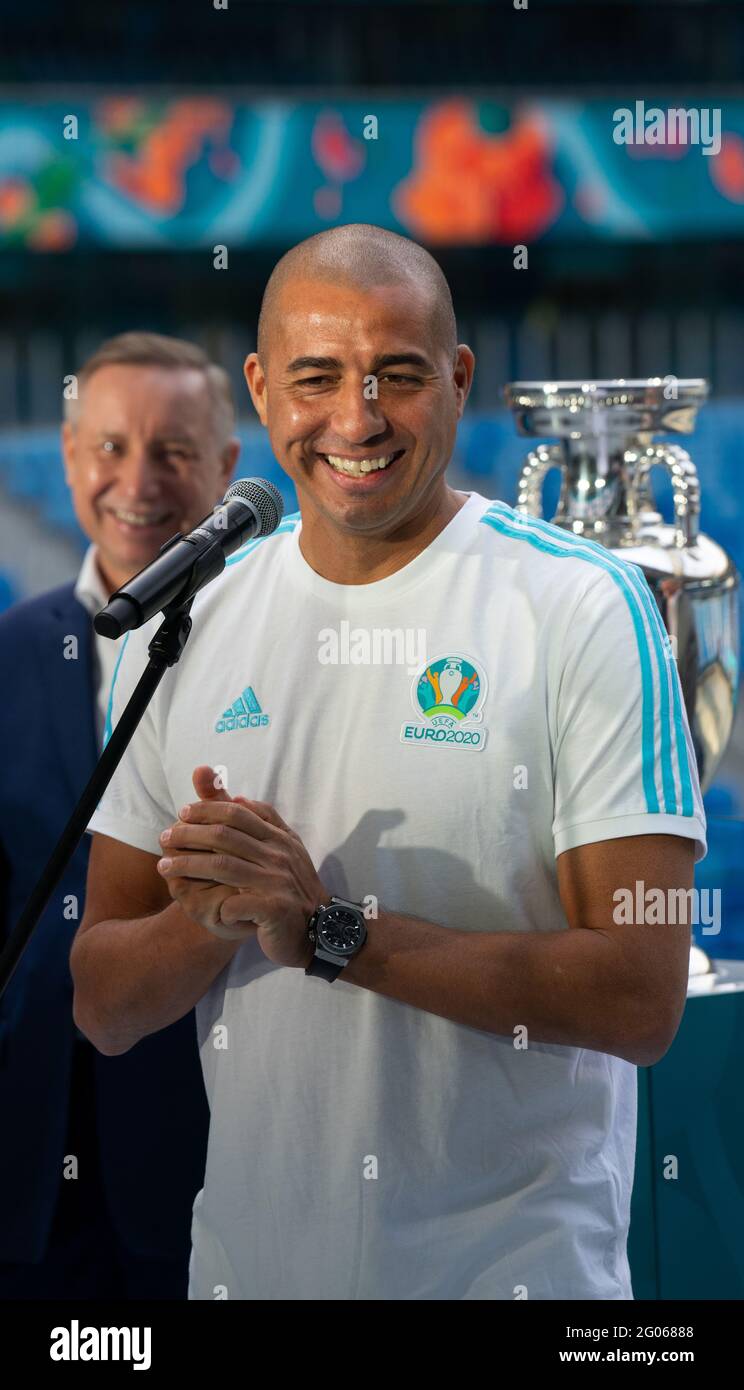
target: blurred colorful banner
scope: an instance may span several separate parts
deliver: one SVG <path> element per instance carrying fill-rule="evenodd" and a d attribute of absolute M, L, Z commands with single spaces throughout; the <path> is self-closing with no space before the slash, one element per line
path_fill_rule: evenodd
<path fill-rule="evenodd" d="M 536 100 L 511 105 L 455 97 L 425 102 L 368 97 L 365 101 L 319 103 L 264 99 L 249 103 L 193 96 L 166 98 L 128 94 L 93 100 L 0 102 L 0 247 L 59 253 L 84 244 L 148 249 L 292 242 L 338 222 L 369 221 L 385 225 L 431 245 L 528 244 L 542 238 L 558 241 L 736 237 L 744 234 L 744 100 L 700 107 L 689 94 L 670 103 L 646 96 L 641 124 L 636 102 Z M 627 109 L 644 142 L 617 143 L 619 109 Z M 658 121 L 670 108 L 690 113 L 689 120 Z M 714 144 L 712 110 L 718 111 L 720 137 Z"/>

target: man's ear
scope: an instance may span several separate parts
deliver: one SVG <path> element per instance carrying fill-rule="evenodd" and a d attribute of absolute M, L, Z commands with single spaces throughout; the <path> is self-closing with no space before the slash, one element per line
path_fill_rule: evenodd
<path fill-rule="evenodd" d="M 471 349 L 465 344 L 458 344 L 457 355 L 453 375 L 457 399 L 457 408 L 458 418 L 461 418 L 472 385 L 475 363 L 475 358 Z"/>
<path fill-rule="evenodd" d="M 266 394 L 266 378 L 257 353 L 253 352 L 248 355 L 244 364 L 244 375 L 252 400 L 255 409 L 263 426 L 267 425 Z"/>
<path fill-rule="evenodd" d="M 68 487 L 72 487 L 72 469 L 74 458 L 74 442 L 75 438 L 73 426 L 70 421 L 65 420 L 61 427 L 61 447 L 65 478 Z"/>

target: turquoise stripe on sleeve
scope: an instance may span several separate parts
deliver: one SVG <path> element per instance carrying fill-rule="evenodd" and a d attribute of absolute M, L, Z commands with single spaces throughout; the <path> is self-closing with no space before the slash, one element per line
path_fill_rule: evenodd
<path fill-rule="evenodd" d="M 480 520 L 510 538 L 523 540 L 542 552 L 554 555 L 558 558 L 576 556 L 606 571 L 619 587 L 628 604 L 638 647 L 641 669 L 642 693 L 642 777 L 647 810 L 658 814 L 659 807 L 655 778 L 654 715 L 653 680 L 646 636 L 637 606 L 630 598 L 629 586 L 625 577 L 600 557 L 587 551 L 580 551 L 575 547 L 563 548 L 553 540 L 543 539 L 536 528 L 528 529 L 532 519 L 520 518 L 525 524 L 519 525 L 516 519 L 510 523 L 504 516 L 488 511 Z"/>
<path fill-rule="evenodd" d="M 668 682 L 671 678 L 675 742 L 682 797 L 682 815 L 693 816 L 694 805 L 686 739 L 682 723 L 680 685 L 676 668 L 671 669 L 667 655 L 667 636 L 658 607 L 644 575 L 637 565 L 622 561 L 596 542 L 561 531 L 560 539 L 568 548 L 556 548 L 558 554 L 572 554 L 605 568 L 619 585 L 619 574 L 626 579 L 648 620 L 658 667 L 661 702 L 661 769 L 666 813 L 677 814 L 677 804 L 670 743 Z M 510 533 L 516 537 L 528 538 L 519 523 L 526 524 L 546 537 L 555 537 L 555 527 L 537 518 L 523 517 L 502 503 L 495 501 L 481 520 L 489 522 L 489 517 L 498 515 L 514 528 Z M 639 644 L 642 672 L 644 667 L 644 651 L 648 640 L 641 626 L 643 645 Z M 637 638 L 640 634 L 633 608 L 629 603 Z M 651 701 L 653 701 L 653 686 L 651 682 Z"/>
<path fill-rule="evenodd" d="M 690 760 L 687 755 L 687 742 L 681 717 L 681 689 L 676 667 L 666 654 L 668 650 L 668 637 L 658 606 L 642 570 L 635 564 L 624 562 L 611 554 L 601 545 L 584 537 L 576 537 L 566 531 L 566 539 L 574 542 L 577 550 L 584 547 L 604 558 L 623 567 L 642 602 L 654 640 L 654 649 L 659 669 L 659 686 L 662 692 L 662 738 L 666 731 L 666 719 L 669 708 L 669 680 L 672 685 L 674 732 L 681 791 L 681 816 L 694 816 L 693 779 L 690 775 Z M 524 519 L 551 535 L 554 529 L 548 522 L 532 517 Z M 677 797 L 673 794 L 666 799 L 665 811 L 676 815 Z M 494 506 L 505 510 L 505 503 L 495 502 Z"/>
<path fill-rule="evenodd" d="M 130 634 L 131 633 L 127 632 L 122 643 L 114 670 L 109 695 L 104 729 L 103 748 L 105 748 L 110 738 L 112 731 L 112 718 L 114 689 L 119 669 Z"/>
<path fill-rule="evenodd" d="M 649 597 L 650 621 L 656 629 L 657 643 L 660 650 L 659 660 L 665 662 L 671 684 L 676 752 L 682 798 L 681 814 L 691 817 L 694 813 L 694 802 L 686 738 L 682 718 L 681 688 L 676 664 L 666 655 L 668 636 L 657 605 L 642 571 L 638 570 L 637 582 L 643 586 Z"/>

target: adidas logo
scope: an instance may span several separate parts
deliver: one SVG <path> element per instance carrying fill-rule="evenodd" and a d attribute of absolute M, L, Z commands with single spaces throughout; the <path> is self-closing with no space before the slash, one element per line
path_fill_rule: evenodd
<path fill-rule="evenodd" d="M 269 725 L 269 715 L 262 712 L 260 704 L 252 688 L 248 685 L 232 705 L 226 709 L 216 723 L 215 730 L 219 733 L 233 730 L 239 728 L 252 728 Z"/>

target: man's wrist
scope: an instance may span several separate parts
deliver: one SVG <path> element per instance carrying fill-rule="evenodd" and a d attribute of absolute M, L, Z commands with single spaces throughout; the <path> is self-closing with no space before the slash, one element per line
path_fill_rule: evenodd
<path fill-rule="evenodd" d="M 305 957 L 298 963 L 300 968 L 307 970 L 315 957 L 315 943 L 307 936 L 307 949 Z"/>
<path fill-rule="evenodd" d="M 323 892 L 305 921 L 305 941 L 306 949 L 303 957 L 298 964 L 300 968 L 307 970 L 315 957 L 317 939 L 315 935 L 311 936 L 311 929 L 320 909 L 330 903 L 332 894 Z"/>

